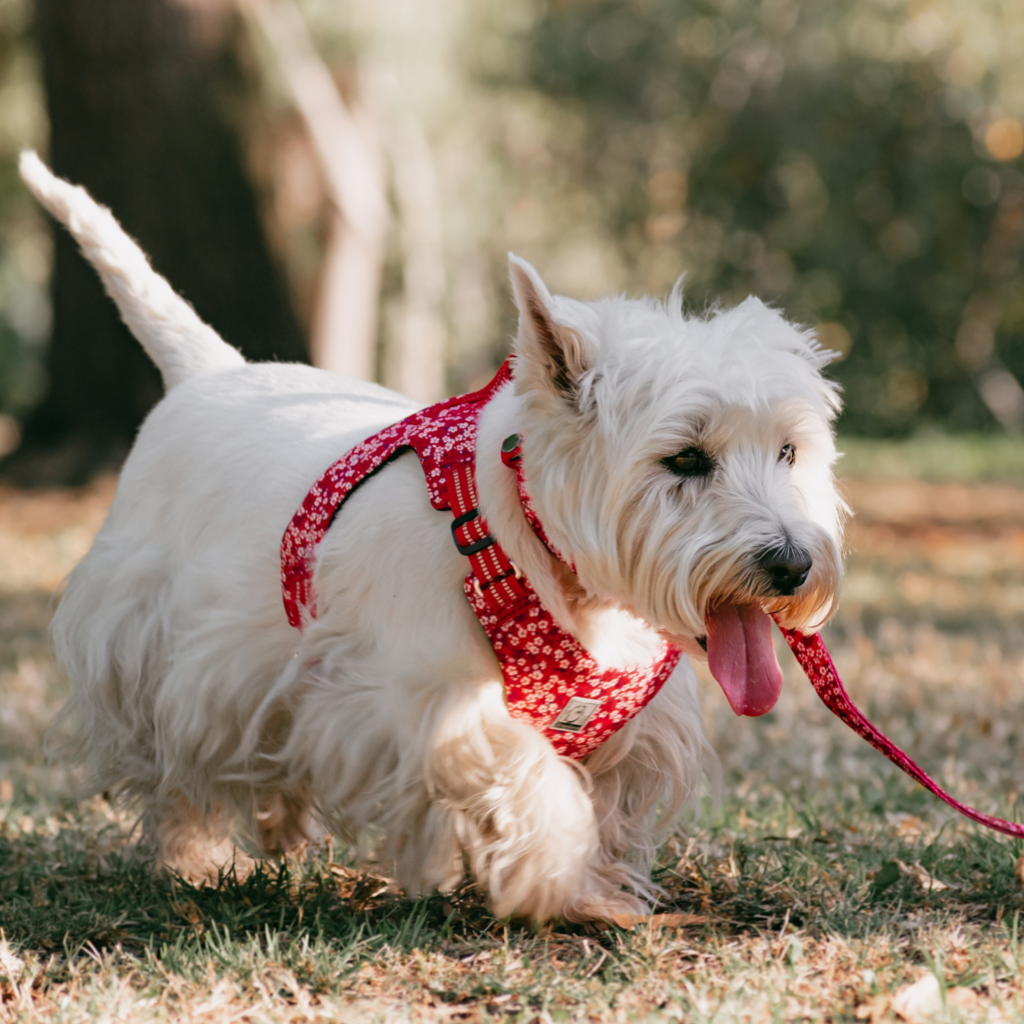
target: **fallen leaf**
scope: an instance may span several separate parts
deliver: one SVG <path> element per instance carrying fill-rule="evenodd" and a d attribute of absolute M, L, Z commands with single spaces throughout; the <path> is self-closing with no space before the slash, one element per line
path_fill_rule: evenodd
<path fill-rule="evenodd" d="M 45 908 L 51 904 L 47 894 L 48 882 L 47 878 L 40 878 L 35 881 L 32 886 L 32 895 L 31 906 L 35 909 Z"/>
<path fill-rule="evenodd" d="M 0 930 L 0 975 L 6 976 L 12 982 L 17 981 L 24 969 L 24 962 L 12 951 L 2 930 Z"/>
<path fill-rule="evenodd" d="M 896 835 L 904 839 L 917 839 L 924 835 L 929 827 L 922 819 L 911 814 L 892 813 L 885 815 L 890 827 L 895 831 Z"/>
<path fill-rule="evenodd" d="M 893 994 L 892 1007 L 895 1013 L 910 1024 L 927 1021 L 935 1015 L 941 1012 L 943 1006 L 939 982 L 933 974 L 926 974 L 915 982 L 902 987 Z"/>
<path fill-rule="evenodd" d="M 918 863 L 908 865 L 901 861 L 896 861 L 903 872 L 912 878 L 927 892 L 949 890 L 950 886 L 932 875 Z"/>
<path fill-rule="evenodd" d="M 890 1011 L 891 1007 L 891 1000 L 888 995 L 883 993 L 875 996 L 867 1002 L 861 1004 L 856 1007 L 854 1016 L 858 1020 L 867 1020 L 874 1024 L 887 1018 L 891 1019 Z"/>
<path fill-rule="evenodd" d="M 946 1001 L 947 1005 L 955 1008 L 961 1011 L 972 1011 L 976 1009 L 980 1001 L 978 994 L 972 989 L 964 987 L 958 987 L 947 990 Z M 989 1014 L 988 1020 L 992 1021 L 992 1016 Z"/>
<path fill-rule="evenodd" d="M 184 899 L 171 904 L 173 911 L 193 926 L 198 924 L 202 921 L 203 916 L 197 904 L 192 899 Z"/>

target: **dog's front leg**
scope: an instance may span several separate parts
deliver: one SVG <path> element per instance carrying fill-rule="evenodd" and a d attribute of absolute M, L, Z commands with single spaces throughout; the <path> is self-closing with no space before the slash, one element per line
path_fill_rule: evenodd
<path fill-rule="evenodd" d="M 600 871 L 599 832 L 586 775 L 566 759 L 559 757 L 546 739 L 530 727 L 509 717 L 503 703 L 501 685 L 492 682 L 456 698 L 440 718 L 427 754 L 425 779 L 436 813 L 446 818 L 468 861 L 472 874 L 498 916 L 513 914 L 543 920 L 552 917 L 580 920 L 639 910 L 638 901 Z"/>
<path fill-rule="evenodd" d="M 154 795 L 147 799 L 143 819 L 143 847 L 147 848 L 154 858 L 157 869 L 179 876 L 193 884 L 216 884 L 223 873 L 235 871 L 242 877 L 250 871 L 254 862 L 248 855 L 237 849 L 232 840 L 233 822 L 229 806 L 224 801 L 215 801 L 205 808 L 193 803 L 183 793 L 178 792 L 159 797 Z"/>

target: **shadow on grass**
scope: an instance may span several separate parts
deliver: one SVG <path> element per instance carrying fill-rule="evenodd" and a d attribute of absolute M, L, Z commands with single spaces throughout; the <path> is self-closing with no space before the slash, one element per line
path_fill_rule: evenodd
<path fill-rule="evenodd" d="M 328 856 L 258 862 L 249 873 L 227 871 L 216 885 L 195 885 L 176 877 L 159 876 L 121 842 L 122 850 L 86 829 L 70 825 L 51 836 L 13 835 L 5 823 L 0 826 L 0 890 L 5 937 L 21 949 L 42 955 L 90 948 L 100 953 L 116 947 L 129 952 L 178 946 L 198 940 L 257 937 L 261 942 L 317 938 L 317 942 L 385 944 L 402 951 L 502 929 L 470 885 L 450 894 L 411 899 L 400 893 L 388 879 L 333 863 Z"/>
<path fill-rule="evenodd" d="M 1024 909 L 1020 878 L 1022 842 L 954 823 L 929 839 L 895 834 L 891 829 L 862 834 L 844 823 L 824 825 L 810 808 L 799 810 L 800 835 L 743 836 L 722 829 L 699 851 L 686 851 L 675 864 L 665 856 L 654 876 L 668 893 L 662 911 L 704 914 L 717 933 L 786 932 L 791 926 L 816 936 L 837 935 L 847 939 L 865 939 L 889 930 L 958 918 L 969 922 L 999 921 Z"/>
<path fill-rule="evenodd" d="M 194 886 L 180 879 L 155 876 L 148 864 L 117 848 L 117 838 L 70 822 L 49 836 L 13 834 L 5 823 L 0 829 L 0 890 L 6 939 L 41 956 L 116 949 L 191 962 L 231 955 L 255 943 L 268 953 L 281 947 L 332 948 L 332 971 L 341 952 L 356 965 L 383 946 L 405 951 L 499 941 L 510 932 L 528 934 L 526 926 L 495 920 L 471 885 L 449 894 L 408 899 L 386 878 L 334 863 L 328 846 L 301 859 L 260 863 L 246 876 L 228 872 L 216 886 Z M 921 919 L 995 921 L 1024 908 L 1016 870 L 1022 843 L 968 829 L 941 831 L 929 841 L 882 831 L 860 837 L 846 823 L 824 825 L 809 805 L 796 809 L 800 835 L 741 835 L 723 828 L 702 832 L 684 847 L 678 840 L 664 849 L 654 876 L 666 893 L 658 912 L 697 914 L 704 922 L 695 935 L 726 937 L 799 928 L 810 934 L 863 938 Z M 540 931 L 554 936 L 595 930 L 556 924 Z"/>

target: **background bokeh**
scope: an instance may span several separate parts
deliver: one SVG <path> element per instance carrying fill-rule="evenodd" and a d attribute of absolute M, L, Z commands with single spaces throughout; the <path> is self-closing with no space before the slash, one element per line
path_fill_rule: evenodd
<path fill-rule="evenodd" d="M 427 399 L 483 380 L 507 349 L 513 312 L 506 285 L 505 253 L 512 249 L 534 262 L 554 290 L 586 298 L 610 291 L 663 293 L 685 272 L 687 301 L 697 310 L 755 293 L 819 332 L 843 357 L 833 368 L 847 395 L 840 431 L 850 437 L 925 437 L 964 432 L 1017 435 L 1024 425 L 1024 278 L 1020 258 L 1024 235 L 1024 3 L 1014 0 L 464 0 L 415 4 L 400 0 L 299 0 L 319 56 L 373 154 L 386 209 L 368 374 Z M 189 223 L 190 181 L 199 197 L 205 176 L 199 161 L 181 157 L 181 183 L 143 168 L 144 131 L 111 129 L 119 94 L 132 92 L 131 68 L 88 108 L 89 83 L 73 83 L 83 102 L 73 125 L 59 123 L 70 106 L 45 97 L 43 66 L 90 33 L 117 35 L 92 17 L 77 34 L 46 29 L 82 0 L 40 0 L 35 35 L 31 0 L 1 0 L 0 22 L 0 449 L 13 450 L 19 437 L 66 444 L 50 410 L 42 428 L 31 412 L 61 379 L 59 333 L 72 327 L 51 315 L 51 234 L 15 176 L 16 153 L 27 144 L 60 155 L 60 138 L 103 139 L 103 156 L 124 178 L 60 157 L 57 169 L 76 174 L 119 214 L 201 312 L 231 336 L 233 320 L 188 277 L 188 260 L 164 257 L 156 230 L 147 246 L 147 222 Z M 314 357 L 330 271 L 332 221 L 337 215 L 330 168 L 297 107 L 281 43 L 240 0 L 96 0 L 100 8 L 173 9 L 197 30 L 196 61 L 217 49 L 212 74 L 222 119 L 241 152 L 246 202 L 255 206 L 283 293 Z M 227 227 L 191 247 L 218 256 L 219 291 L 268 292 L 232 254 Z M 110 431 L 128 436 L 151 397 L 149 387 L 125 378 L 135 397 L 93 386 L 94 402 L 131 407 Z M 165 121 L 155 101 L 149 114 L 161 140 L 198 131 L 194 118 Z M 295 346 L 287 327 L 269 329 L 256 347 L 292 359 Z M 64 434 L 86 428 L 78 413 L 59 421 Z M 95 446 L 71 459 L 103 461 Z"/>

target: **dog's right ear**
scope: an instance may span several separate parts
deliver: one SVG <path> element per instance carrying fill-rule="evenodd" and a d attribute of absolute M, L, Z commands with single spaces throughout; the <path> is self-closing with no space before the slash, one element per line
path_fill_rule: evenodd
<path fill-rule="evenodd" d="M 552 297 L 535 269 L 526 261 L 510 253 L 509 262 L 512 288 L 519 311 L 519 327 L 516 345 L 516 361 L 515 376 L 529 388 L 553 393 L 574 403 L 578 396 L 579 380 L 589 365 L 584 341 L 576 330 L 556 321 L 552 314 Z"/>

